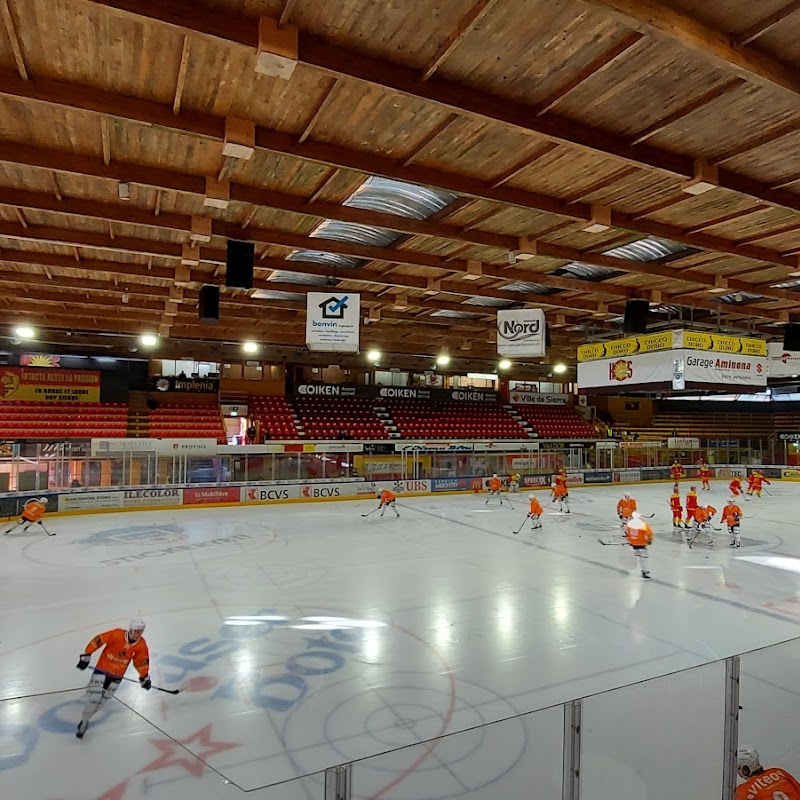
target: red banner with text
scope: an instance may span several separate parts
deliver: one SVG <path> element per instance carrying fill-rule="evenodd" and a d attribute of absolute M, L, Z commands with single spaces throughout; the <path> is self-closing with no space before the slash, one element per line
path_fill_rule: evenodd
<path fill-rule="evenodd" d="M 58 369 L 10 367 L 0 367 L 0 401 L 57 402 L 100 402 L 100 372 Z"/>

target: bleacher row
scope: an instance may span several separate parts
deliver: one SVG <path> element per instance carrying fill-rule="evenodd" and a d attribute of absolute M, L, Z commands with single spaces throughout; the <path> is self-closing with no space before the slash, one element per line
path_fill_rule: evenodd
<path fill-rule="evenodd" d="M 551 438 L 594 438 L 597 432 L 570 407 L 508 406 L 452 401 L 444 402 L 409 400 L 371 400 L 359 398 L 319 398 L 251 397 L 249 401 L 250 415 L 260 423 L 262 437 L 283 440 L 301 439 L 316 440 L 336 439 L 375 440 L 394 438 L 417 439 L 470 439 L 519 440 L 537 436 Z M 10 439 L 59 439 L 100 437 L 107 438 L 126 437 L 128 427 L 128 407 L 121 403 L 44 403 L 0 402 L 0 437 Z M 219 406 L 188 404 L 163 404 L 148 412 L 146 432 L 149 436 L 163 438 L 213 438 L 225 444 L 226 438 Z"/>

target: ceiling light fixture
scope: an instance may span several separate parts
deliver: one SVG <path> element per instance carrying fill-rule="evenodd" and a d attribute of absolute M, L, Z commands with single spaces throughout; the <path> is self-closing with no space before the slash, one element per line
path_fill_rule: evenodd
<path fill-rule="evenodd" d="M 498 364 L 498 368 L 504 370 L 510 369 L 512 365 L 511 361 L 507 359 L 502 359 Z"/>
<path fill-rule="evenodd" d="M 562 363 L 558 363 L 553 366 L 553 372 L 557 374 L 564 374 L 567 370 L 567 366 Z"/>
<path fill-rule="evenodd" d="M 373 362 L 371 363 L 376 363 L 380 360 L 381 356 L 381 351 L 373 349 L 367 352 L 366 356 L 368 361 Z"/>
<path fill-rule="evenodd" d="M 450 356 L 445 354 L 440 354 L 436 359 L 436 364 L 439 366 L 447 366 L 450 362 Z"/>
<path fill-rule="evenodd" d="M 252 354 L 256 353 L 259 349 L 259 345 L 257 343 L 250 341 L 246 341 L 242 343 L 242 348 L 245 353 Z"/>
<path fill-rule="evenodd" d="M 139 340 L 142 345 L 148 347 L 153 347 L 157 345 L 158 341 L 158 336 L 151 334 L 142 334 Z"/>
<path fill-rule="evenodd" d="M 34 339 L 36 335 L 35 331 L 32 327 L 24 325 L 14 327 L 14 335 L 20 339 Z"/>

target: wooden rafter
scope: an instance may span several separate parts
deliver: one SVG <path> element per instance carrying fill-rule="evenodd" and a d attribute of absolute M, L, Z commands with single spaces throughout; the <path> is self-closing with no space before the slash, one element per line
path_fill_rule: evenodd
<path fill-rule="evenodd" d="M 28 80 L 29 76 L 22 51 L 21 45 L 14 21 L 9 7 L 8 0 L 0 0 L 0 16 L 2 16 L 3 24 L 10 43 L 13 57 L 20 77 L 24 80 Z"/>
<path fill-rule="evenodd" d="M 184 35 L 183 39 L 181 57 L 177 76 L 172 108 L 175 115 L 180 113 L 182 98 L 185 86 L 190 48 L 190 39 L 188 35 Z"/>
<path fill-rule="evenodd" d="M 538 148 L 535 152 L 491 180 L 489 184 L 490 188 L 497 188 L 512 180 L 524 171 L 557 148 L 557 143 L 549 142 Z"/>
<path fill-rule="evenodd" d="M 800 0 L 793 0 L 791 2 L 755 23 L 746 29 L 730 36 L 732 44 L 736 47 L 741 47 L 749 44 L 753 41 L 766 33 L 779 23 L 796 12 L 800 11 Z"/>
<path fill-rule="evenodd" d="M 729 68 L 753 81 L 778 87 L 795 95 L 800 94 L 800 76 L 796 68 L 764 53 L 743 46 L 735 47 L 731 37 L 709 26 L 688 14 L 670 7 L 656 0 L 583 0 L 588 4 L 616 13 L 637 29 L 647 33 L 654 31 Z"/>
<path fill-rule="evenodd" d="M 100 118 L 101 132 L 101 140 L 103 161 L 106 166 L 110 165 L 111 161 L 110 125 L 110 121 L 106 116 Z"/>
<path fill-rule="evenodd" d="M 278 28 L 283 28 L 288 23 L 290 19 L 297 1 L 298 0 L 285 0 L 278 23 Z"/>
<path fill-rule="evenodd" d="M 613 63 L 622 55 L 628 52 L 644 38 L 642 34 L 634 31 L 628 33 L 607 50 L 599 55 L 577 73 L 571 77 L 560 86 L 544 101 L 536 108 L 536 114 L 541 115 L 549 111 L 570 93 L 592 77 L 596 76 Z"/>
<path fill-rule="evenodd" d="M 718 165 L 727 161 L 785 137 L 791 135 L 800 131 L 800 120 L 793 120 L 779 126 L 773 130 L 761 133 L 744 142 L 730 148 L 726 151 L 708 160 L 711 165 Z"/>
<path fill-rule="evenodd" d="M 308 138 L 325 110 L 335 98 L 340 83 L 337 79 L 333 79 L 300 133 L 298 141 L 302 143 Z"/>
<path fill-rule="evenodd" d="M 452 123 L 459 118 L 457 114 L 451 113 L 446 116 L 445 119 L 432 129 L 418 142 L 413 147 L 405 156 L 402 162 L 403 166 L 407 166 L 425 150 L 431 143 L 448 129 Z"/>
<path fill-rule="evenodd" d="M 423 69 L 420 77 L 422 81 L 427 81 L 475 26 L 491 9 L 496 4 L 497 0 L 475 0 L 474 4 L 460 21 L 456 28 L 444 41 L 428 65 Z"/>

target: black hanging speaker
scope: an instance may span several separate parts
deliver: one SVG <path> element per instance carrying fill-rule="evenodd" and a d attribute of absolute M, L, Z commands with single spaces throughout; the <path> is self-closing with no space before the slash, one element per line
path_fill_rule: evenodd
<path fill-rule="evenodd" d="M 205 285 L 201 287 L 199 297 L 199 319 L 202 321 L 218 321 L 220 318 L 219 305 L 219 287 L 215 285 Z"/>
<path fill-rule="evenodd" d="M 649 306 L 649 301 L 643 300 L 630 300 L 626 302 L 623 329 L 624 333 L 632 333 L 639 334 L 646 333 L 648 324 Z"/>
<path fill-rule="evenodd" d="M 549 325 L 548 323 L 545 323 L 545 348 L 548 349 L 551 347 L 551 337 Z"/>
<path fill-rule="evenodd" d="M 795 323 L 791 324 L 787 324 L 784 329 L 784 334 L 783 349 L 789 351 L 800 351 L 800 324 Z"/>
<path fill-rule="evenodd" d="M 253 242 L 234 240 L 227 240 L 226 276 L 226 286 L 232 288 L 252 289 L 255 252 Z"/>

